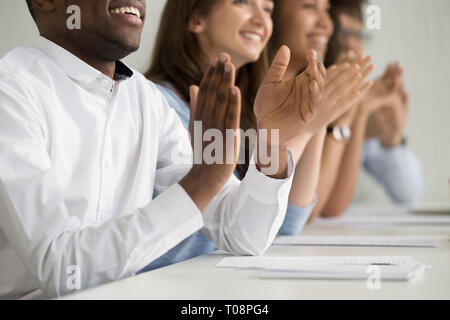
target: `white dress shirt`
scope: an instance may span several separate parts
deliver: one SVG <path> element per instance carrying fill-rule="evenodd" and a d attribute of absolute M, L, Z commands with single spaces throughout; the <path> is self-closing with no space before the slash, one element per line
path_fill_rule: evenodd
<path fill-rule="evenodd" d="M 0 298 L 17 298 L 39 289 L 49 298 L 69 293 L 79 288 L 84 289 L 133 275 L 199 229 L 221 249 L 237 255 L 258 255 L 264 253 L 275 237 L 284 219 L 294 168 L 292 154 L 288 154 L 289 179 L 275 180 L 262 175 L 253 164 L 242 183 L 233 176 L 202 214 L 178 182 L 192 167 L 192 150 L 187 133 L 178 117 L 155 86 L 138 73 L 117 62 L 115 80 L 109 78 L 57 45 L 41 37 L 34 47 L 14 49 L 0 61 Z M 159 195 L 152 200 L 153 193 Z"/>

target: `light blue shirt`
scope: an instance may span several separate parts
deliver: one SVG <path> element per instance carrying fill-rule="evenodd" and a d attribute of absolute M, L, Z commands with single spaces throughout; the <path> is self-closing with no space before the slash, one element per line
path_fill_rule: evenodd
<path fill-rule="evenodd" d="M 146 272 L 172 264 L 176 263 L 202 255 L 209 253 L 216 250 L 214 243 L 198 231 L 159 258 L 151 263 L 140 272 Z M 288 204 L 285 219 L 280 229 L 279 233 L 283 235 L 291 235 L 298 234 L 303 229 L 309 218 L 316 204 L 317 200 L 315 198 L 313 204 L 307 207 L 298 207 Z M 190 117 L 190 112 L 189 108 L 184 101 L 177 96 L 173 91 L 163 86 L 158 87 L 167 100 L 169 105 L 176 111 L 180 118 L 186 129 L 188 129 Z"/>
<path fill-rule="evenodd" d="M 409 204 L 418 200 L 422 194 L 423 190 L 423 175 L 421 166 L 418 160 L 410 150 L 404 145 L 393 148 L 385 148 L 378 139 L 368 139 L 364 145 L 361 158 L 363 167 L 384 189 L 392 200 L 398 204 Z"/>

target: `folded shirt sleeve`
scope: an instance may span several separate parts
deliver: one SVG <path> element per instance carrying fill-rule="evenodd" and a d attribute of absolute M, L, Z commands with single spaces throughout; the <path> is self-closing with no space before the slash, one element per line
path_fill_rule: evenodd
<path fill-rule="evenodd" d="M 294 173 L 294 164 L 292 152 L 288 150 L 288 177 L 282 180 L 278 180 L 267 177 L 258 170 L 255 164 L 251 164 L 245 178 L 240 182 L 234 175 L 210 204 L 203 213 L 204 227 L 201 231 L 209 238 L 213 240 L 218 248 L 229 252 L 235 255 L 263 255 L 275 238 L 284 220 Z"/>

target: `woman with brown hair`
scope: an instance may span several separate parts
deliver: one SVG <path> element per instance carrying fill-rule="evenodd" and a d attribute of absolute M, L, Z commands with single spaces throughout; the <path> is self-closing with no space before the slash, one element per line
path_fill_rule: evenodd
<path fill-rule="evenodd" d="M 146 75 L 151 81 L 156 82 L 172 108 L 178 113 L 183 123 L 188 127 L 190 115 L 189 109 L 190 95 L 189 86 L 200 82 L 209 65 L 214 62 L 219 52 L 227 52 L 236 68 L 236 82 L 242 93 L 242 104 L 241 127 L 244 130 L 257 128 L 258 110 L 253 107 L 263 91 L 269 90 L 275 83 L 263 82 L 268 69 L 265 47 L 271 36 L 273 27 L 271 17 L 275 3 L 271 0 L 168 0 L 161 22 L 151 66 Z M 297 234 L 303 227 L 315 204 L 315 193 L 319 170 L 323 138 L 326 124 L 348 108 L 348 101 L 354 100 L 366 75 L 359 74 L 360 67 L 347 65 L 333 68 L 327 76 L 323 64 L 317 61 L 317 53 L 310 51 L 305 67 L 307 72 L 288 76 L 292 84 L 288 89 L 288 96 L 293 95 L 301 79 L 319 79 L 317 83 L 311 82 L 310 90 L 321 89 L 322 97 L 317 103 L 318 116 L 315 121 L 317 125 L 312 135 L 292 146 L 299 158 L 289 199 L 290 203 L 280 233 L 287 234 Z M 198 232 L 180 244 L 164 256 L 147 267 L 146 271 L 210 252 L 215 249 L 214 244 Z M 244 178 L 248 165 L 252 147 L 244 144 L 245 165 L 239 166 L 236 174 L 240 179 Z M 284 57 L 289 64 L 290 51 L 285 47 L 278 51 L 277 57 Z M 276 104 L 284 104 L 283 99 L 272 98 Z M 304 124 L 298 122 L 300 133 Z M 276 83 L 284 81 L 282 76 Z M 279 65 L 284 72 L 285 66 Z M 312 76 L 319 73 L 323 76 Z"/>
<path fill-rule="evenodd" d="M 401 74 L 398 66 L 391 65 L 385 76 L 375 82 L 372 88 L 344 115 L 330 125 L 325 139 L 320 176 L 317 192 L 318 201 L 311 218 L 319 214 L 328 217 L 337 216 L 343 213 L 352 199 L 356 186 L 357 177 L 361 163 L 385 188 L 394 200 L 402 204 L 418 197 L 421 188 L 420 167 L 412 155 L 402 145 L 402 135 L 393 134 L 381 142 L 376 140 L 365 140 L 371 129 L 370 115 L 384 105 L 397 103 L 399 112 L 405 109 L 406 93 L 398 84 Z M 306 65 L 306 56 L 309 49 L 314 48 L 327 60 L 325 64 L 330 65 L 344 60 L 348 61 L 362 56 L 363 38 L 362 30 L 363 20 L 362 7 L 364 0 L 279 0 L 273 16 L 274 24 L 274 34 L 269 45 L 272 56 L 280 44 L 287 44 L 292 50 L 294 58 L 291 62 L 291 73 L 294 73 Z M 335 27 L 334 33 L 329 33 L 324 25 L 314 24 L 314 18 L 321 12 L 331 18 Z M 398 116 L 399 122 L 403 124 L 404 117 Z"/>
<path fill-rule="evenodd" d="M 336 162 L 341 163 L 338 171 L 351 173 L 344 175 L 339 175 L 335 183 L 336 187 L 332 192 L 327 204 L 322 213 L 326 216 L 333 216 L 340 215 L 349 204 L 356 185 L 357 174 L 361 167 L 374 178 L 384 190 L 391 200 L 398 204 L 408 204 L 418 200 L 422 192 L 423 182 L 421 164 L 407 146 L 404 137 L 404 132 L 407 122 L 409 97 L 402 80 L 403 70 L 397 62 L 388 65 L 383 75 L 374 81 L 374 85 L 363 99 L 357 108 L 365 110 L 365 116 L 346 120 L 353 126 L 362 129 L 355 131 L 345 152 L 342 159 L 335 158 Z M 364 50 L 364 45 L 368 36 L 363 32 L 364 26 L 363 8 L 367 0 L 330 0 L 331 6 L 331 16 L 336 27 L 335 32 L 330 42 L 327 58 L 327 63 L 332 64 L 344 54 L 350 51 L 361 54 Z M 359 141 L 356 145 L 352 155 L 349 148 L 355 141 Z M 342 186 L 350 181 L 351 187 L 346 190 Z"/>

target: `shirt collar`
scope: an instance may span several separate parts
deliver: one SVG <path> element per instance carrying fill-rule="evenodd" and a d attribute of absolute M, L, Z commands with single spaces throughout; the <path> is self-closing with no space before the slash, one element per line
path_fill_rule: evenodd
<path fill-rule="evenodd" d="M 82 83 L 88 84 L 98 79 L 107 77 L 99 71 L 55 43 L 41 36 L 39 36 L 36 41 L 35 47 L 43 52 L 67 74 L 71 78 Z M 114 79 L 116 81 L 126 80 L 133 76 L 133 71 L 124 63 L 118 60 L 116 64 Z"/>

